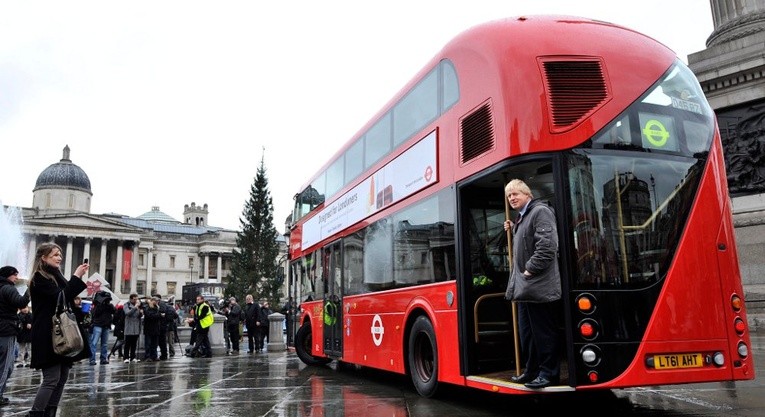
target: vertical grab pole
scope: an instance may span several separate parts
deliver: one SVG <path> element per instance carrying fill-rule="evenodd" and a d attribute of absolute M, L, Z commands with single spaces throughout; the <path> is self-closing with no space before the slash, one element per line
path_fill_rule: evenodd
<path fill-rule="evenodd" d="M 511 305 L 513 325 L 514 347 L 516 370 L 516 376 L 521 374 L 520 358 L 519 335 L 518 330 L 517 307 L 516 302 L 512 300 Z M 512 227 L 506 231 L 508 246 L 508 258 L 511 274 L 512 272 L 513 263 L 512 254 Z M 506 221 L 510 221 L 510 211 L 509 202 L 503 186 L 503 190 L 502 190 L 505 209 L 505 217 Z M 508 181 L 506 175 L 503 181 L 506 185 Z"/>

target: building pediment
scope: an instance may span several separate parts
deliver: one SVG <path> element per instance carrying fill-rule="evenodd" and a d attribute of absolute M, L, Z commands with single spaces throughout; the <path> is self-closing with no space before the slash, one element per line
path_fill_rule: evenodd
<path fill-rule="evenodd" d="M 60 235 L 67 232 L 67 230 L 74 229 L 85 231 L 98 231 L 102 233 L 107 232 L 111 234 L 134 234 L 139 235 L 144 231 L 140 228 L 136 227 L 102 216 L 84 213 L 72 213 L 68 214 L 25 216 L 23 228 L 27 232 L 46 232 L 53 231 L 54 235 L 57 228 Z"/>

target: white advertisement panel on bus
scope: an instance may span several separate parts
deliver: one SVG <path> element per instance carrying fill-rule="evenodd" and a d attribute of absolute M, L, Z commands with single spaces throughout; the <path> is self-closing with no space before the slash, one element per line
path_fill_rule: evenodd
<path fill-rule="evenodd" d="M 320 211 L 317 215 L 306 221 L 303 227 L 301 246 L 306 248 L 388 206 L 407 197 L 431 184 L 437 182 L 438 178 L 436 159 L 437 145 L 435 130 L 419 142 L 377 171 L 361 183 Z"/>

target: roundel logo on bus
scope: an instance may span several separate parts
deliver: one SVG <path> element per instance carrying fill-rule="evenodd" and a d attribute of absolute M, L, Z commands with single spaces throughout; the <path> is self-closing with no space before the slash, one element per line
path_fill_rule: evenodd
<path fill-rule="evenodd" d="M 426 180 L 426 182 L 430 182 L 433 176 L 433 170 L 431 166 L 427 166 L 427 167 L 425 170 L 424 177 Z"/>
<path fill-rule="evenodd" d="M 376 346 L 380 346 L 382 342 L 384 333 L 384 329 L 383 324 L 381 318 L 379 314 L 375 314 L 372 321 L 371 329 L 371 333 L 373 341 Z"/>
<path fill-rule="evenodd" d="M 663 147 L 667 142 L 669 138 L 669 133 L 661 122 L 655 119 L 652 119 L 647 121 L 643 129 L 643 133 L 651 144 L 657 147 Z"/>

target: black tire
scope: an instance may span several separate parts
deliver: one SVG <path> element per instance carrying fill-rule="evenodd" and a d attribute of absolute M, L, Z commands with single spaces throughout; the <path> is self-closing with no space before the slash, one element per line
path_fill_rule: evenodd
<path fill-rule="evenodd" d="M 432 323 L 426 316 L 420 316 L 415 321 L 410 332 L 408 346 L 408 360 L 409 370 L 414 385 L 417 391 L 422 397 L 429 398 L 434 396 L 438 389 L 438 358 L 436 338 Z"/>
<path fill-rule="evenodd" d="M 299 328 L 295 337 L 295 347 L 296 353 L 300 360 L 306 364 L 312 366 L 324 365 L 332 361 L 330 358 L 318 357 L 312 355 L 312 332 L 310 324 L 304 324 Z"/>

